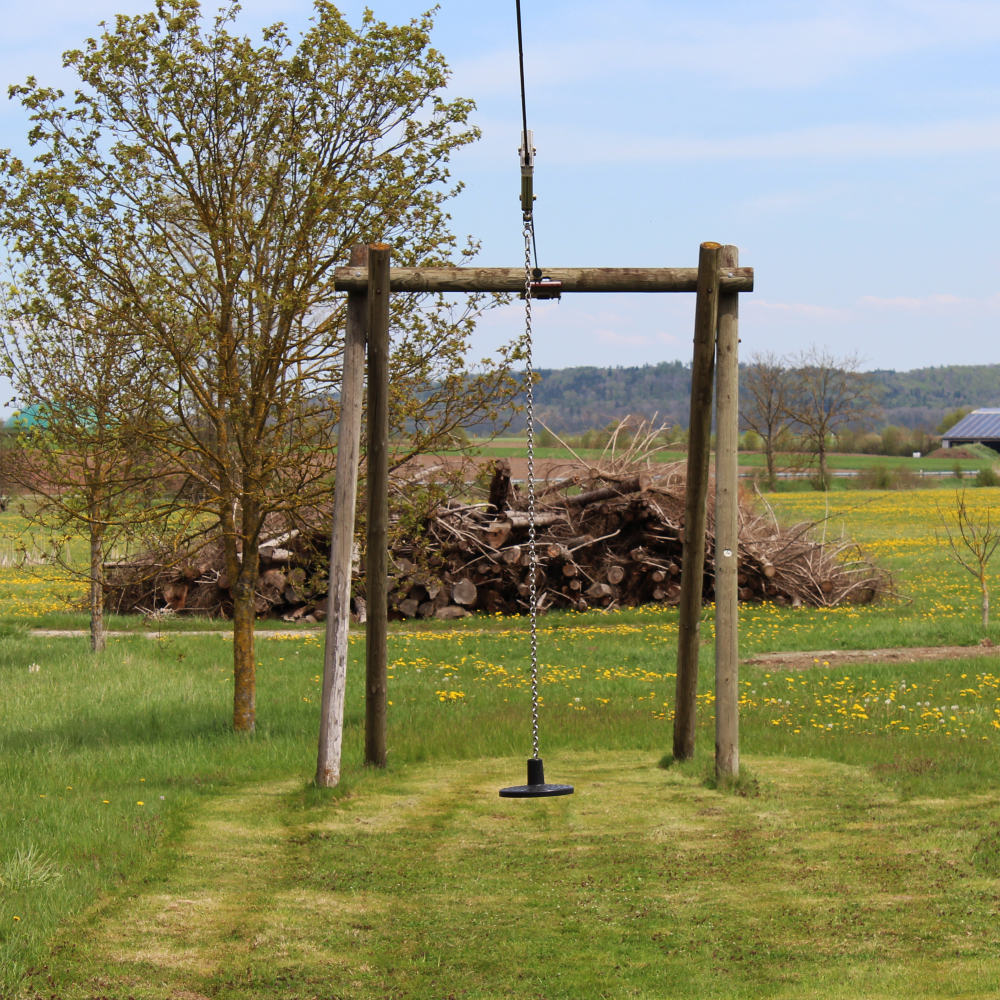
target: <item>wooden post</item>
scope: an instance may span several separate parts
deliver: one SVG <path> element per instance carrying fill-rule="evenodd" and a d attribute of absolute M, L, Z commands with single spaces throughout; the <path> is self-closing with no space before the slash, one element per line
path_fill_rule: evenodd
<path fill-rule="evenodd" d="M 342 381 L 327 604 L 326 639 L 316 783 L 318 787 L 334 787 L 339 783 L 347 669 L 352 555 L 353 551 L 364 386 L 365 354 L 368 319 L 368 296 L 366 291 L 348 293 Z M 350 262 L 357 272 L 368 271 L 368 248 L 364 245 L 352 246 Z"/>
<path fill-rule="evenodd" d="M 738 445 L 739 408 L 738 333 L 738 293 L 723 291 L 719 295 L 716 359 L 716 436 L 715 551 L 715 653 L 716 777 L 723 781 L 734 781 L 739 775 L 738 706 Z M 722 273 L 738 265 L 738 247 L 725 245 L 720 251 L 719 262 Z"/>
<path fill-rule="evenodd" d="M 681 591 L 680 595 L 673 753 L 675 760 L 687 760 L 694 756 L 699 645 L 703 583 L 715 344 L 718 312 L 720 243 L 708 242 L 700 245 L 696 295 L 696 305 L 689 431 Z"/>
<path fill-rule="evenodd" d="M 366 574 L 367 618 L 365 710 L 365 764 L 384 768 L 386 762 L 387 678 L 387 625 L 388 509 L 388 373 L 390 294 L 389 276 L 390 246 L 374 243 L 369 249 L 368 299 L 369 304 L 368 349 L 367 476 L 367 551 Z"/>

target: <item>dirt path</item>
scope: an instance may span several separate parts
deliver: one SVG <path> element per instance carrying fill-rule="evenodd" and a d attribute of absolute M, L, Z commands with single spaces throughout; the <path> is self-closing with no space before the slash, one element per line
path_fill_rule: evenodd
<path fill-rule="evenodd" d="M 232 636 L 232 630 L 219 629 L 215 630 L 188 630 L 112 631 L 106 633 L 108 638 L 144 637 L 153 640 L 191 636 Z M 90 630 L 64 630 L 32 629 L 29 634 L 33 637 L 44 638 L 69 638 L 90 637 Z M 296 636 L 314 634 L 322 634 L 323 629 L 268 629 L 256 631 L 256 636 L 265 638 L 275 636 Z"/>
<path fill-rule="evenodd" d="M 802 670 L 817 666 L 832 667 L 871 663 L 911 663 L 937 660 L 971 658 L 987 656 L 1000 657 L 1000 646 L 942 646 L 938 647 L 913 647 L 867 650 L 849 650 L 801 651 L 763 653 L 741 660 L 742 665 L 767 666 L 783 669 Z"/>

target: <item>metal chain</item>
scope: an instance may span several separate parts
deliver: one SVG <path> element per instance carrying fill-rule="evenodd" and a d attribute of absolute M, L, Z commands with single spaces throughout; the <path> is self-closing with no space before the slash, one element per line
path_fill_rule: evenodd
<path fill-rule="evenodd" d="M 533 378 L 532 355 L 531 292 L 532 277 L 531 270 L 531 257 L 533 226 L 531 213 L 524 213 L 525 263 L 526 366 L 527 463 L 529 577 L 530 660 L 531 664 L 532 734 L 533 758 L 539 759 L 537 623 L 537 594 L 536 589 L 537 563 L 535 517 L 534 452 L 533 427 Z"/>

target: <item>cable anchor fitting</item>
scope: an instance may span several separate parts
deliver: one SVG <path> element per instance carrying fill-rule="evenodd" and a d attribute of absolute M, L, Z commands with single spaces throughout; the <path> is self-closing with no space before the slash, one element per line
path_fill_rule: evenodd
<path fill-rule="evenodd" d="M 522 131 L 519 153 L 521 168 L 521 194 L 520 198 L 522 211 L 526 220 L 530 218 L 533 210 L 533 202 L 536 198 L 533 194 L 533 175 L 535 150 L 533 146 L 533 130 Z"/>

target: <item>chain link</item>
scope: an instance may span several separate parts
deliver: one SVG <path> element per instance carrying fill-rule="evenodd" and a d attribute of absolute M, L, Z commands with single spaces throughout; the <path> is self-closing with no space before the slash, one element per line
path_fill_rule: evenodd
<path fill-rule="evenodd" d="M 537 566 L 535 511 L 533 413 L 532 323 L 531 314 L 531 252 L 533 232 L 532 214 L 526 213 L 524 217 L 525 259 L 526 366 L 527 462 L 529 577 L 530 658 L 531 670 L 532 734 L 533 758 L 539 759 L 537 622 L 537 593 L 536 588 Z"/>

